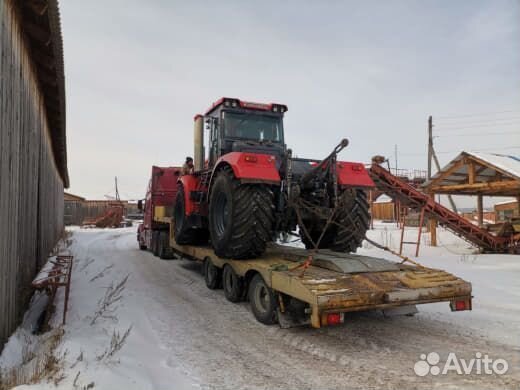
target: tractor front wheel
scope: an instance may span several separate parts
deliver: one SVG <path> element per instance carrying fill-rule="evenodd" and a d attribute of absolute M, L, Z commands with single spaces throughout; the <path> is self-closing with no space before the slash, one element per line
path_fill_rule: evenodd
<path fill-rule="evenodd" d="M 234 178 L 231 169 L 224 169 L 219 172 L 211 189 L 209 208 L 209 228 L 212 245 L 217 255 L 221 257 L 239 259 L 259 257 L 265 250 L 267 241 L 272 240 L 272 233 L 274 217 L 273 206 L 274 196 L 269 186 L 262 184 L 242 184 Z"/>
<path fill-rule="evenodd" d="M 370 218 L 369 207 L 365 191 L 352 189 L 353 190 L 346 190 L 342 195 L 342 205 L 338 211 L 334 219 L 334 223 L 329 226 L 320 241 L 318 247 L 320 249 L 329 249 L 339 252 L 356 252 L 357 248 L 361 246 L 362 242 L 369 227 Z M 306 228 L 314 243 L 318 241 L 324 227 L 324 223 L 311 226 Z M 307 249 L 313 249 L 314 245 L 300 226 L 300 234 Z"/>

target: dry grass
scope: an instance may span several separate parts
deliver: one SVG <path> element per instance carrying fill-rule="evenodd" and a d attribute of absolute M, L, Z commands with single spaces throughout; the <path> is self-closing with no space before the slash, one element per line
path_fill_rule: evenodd
<path fill-rule="evenodd" d="M 121 350 L 127 339 L 131 331 L 132 327 L 131 325 L 122 335 L 116 330 L 114 330 L 112 335 L 110 344 L 108 348 L 101 354 L 95 358 L 99 361 L 104 360 L 108 360 L 114 357 L 117 352 Z"/>
<path fill-rule="evenodd" d="M 0 372 L 0 390 L 6 390 L 21 385 L 38 383 L 47 380 L 52 382 L 57 386 L 65 377 L 62 370 L 66 355 L 66 351 L 61 354 L 57 355 L 56 350 L 62 339 L 64 332 L 62 328 L 57 328 L 41 339 L 37 346 L 34 346 L 29 342 L 25 344 L 22 353 L 22 361 L 20 365 L 12 368 L 6 372 Z"/>
<path fill-rule="evenodd" d="M 98 303 L 98 309 L 95 313 L 89 325 L 94 325 L 98 319 L 103 318 L 112 319 L 117 321 L 117 318 L 113 315 L 117 308 L 117 304 L 122 298 L 122 294 L 125 288 L 126 283 L 130 275 L 126 275 L 116 286 L 113 282 L 107 288 L 103 297 Z"/>
<path fill-rule="evenodd" d="M 104 277 L 107 273 L 109 271 L 114 267 L 114 264 L 111 264 L 107 266 L 101 271 L 89 280 L 89 282 L 92 282 L 100 278 Z"/>

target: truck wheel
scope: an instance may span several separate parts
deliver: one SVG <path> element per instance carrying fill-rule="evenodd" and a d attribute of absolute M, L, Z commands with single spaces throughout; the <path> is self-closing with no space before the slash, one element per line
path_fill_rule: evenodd
<path fill-rule="evenodd" d="M 174 209 L 174 235 L 176 243 L 180 245 L 188 245 L 196 243 L 196 231 L 188 225 L 187 216 L 186 218 L 185 198 L 184 187 L 180 184 L 177 192 Z"/>
<path fill-rule="evenodd" d="M 152 243 L 151 241 L 152 247 L 152 252 L 154 256 L 158 256 L 159 254 L 159 240 L 158 233 L 160 232 L 154 231 L 152 234 Z"/>
<path fill-rule="evenodd" d="M 243 280 L 236 273 L 230 265 L 225 265 L 223 271 L 222 282 L 225 296 L 229 301 L 235 303 L 241 301 L 243 297 Z"/>
<path fill-rule="evenodd" d="M 256 274 L 250 283 L 248 295 L 252 311 L 256 319 L 263 324 L 270 325 L 277 322 L 276 312 L 277 308 L 276 298 L 272 289 L 268 287 L 260 274 Z"/>
<path fill-rule="evenodd" d="M 221 270 L 212 263 L 210 259 L 206 259 L 204 262 L 204 277 L 206 285 L 208 288 L 213 290 L 221 287 L 222 278 L 221 275 L 222 274 Z"/>
<path fill-rule="evenodd" d="M 165 231 L 164 231 L 159 234 L 159 238 L 160 252 L 159 257 L 162 259 L 171 259 L 174 257 L 172 248 L 170 247 L 169 238 L 169 233 Z"/>
<path fill-rule="evenodd" d="M 242 184 L 234 178 L 230 168 L 219 172 L 212 187 L 209 206 L 209 229 L 212 244 L 216 254 L 221 257 L 240 259 L 257 257 L 265 251 L 267 242 L 272 240 L 272 234 L 274 217 L 273 208 L 273 193 L 267 185 L 257 184 Z"/>

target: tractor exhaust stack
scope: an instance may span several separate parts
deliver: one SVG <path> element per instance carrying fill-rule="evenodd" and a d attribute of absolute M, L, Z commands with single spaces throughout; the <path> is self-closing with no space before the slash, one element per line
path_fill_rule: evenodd
<path fill-rule="evenodd" d="M 203 116 L 197 115 L 194 119 L 194 171 L 201 171 L 204 167 L 204 132 L 203 125 L 204 121 Z"/>

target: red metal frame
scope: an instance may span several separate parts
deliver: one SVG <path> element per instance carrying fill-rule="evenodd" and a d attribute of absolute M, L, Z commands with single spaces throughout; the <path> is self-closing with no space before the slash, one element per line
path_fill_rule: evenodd
<path fill-rule="evenodd" d="M 53 266 L 49 269 L 43 269 L 32 282 L 32 288 L 39 290 L 45 290 L 50 297 L 49 304 L 53 303 L 58 287 L 65 287 L 65 296 L 63 312 L 63 324 L 65 324 L 69 298 L 71 281 L 71 277 L 73 262 L 73 256 L 65 255 L 58 255 L 54 261 L 48 261 Z"/>
<path fill-rule="evenodd" d="M 382 167 L 373 163 L 370 169 L 370 174 L 379 189 L 391 197 L 412 208 L 419 210 L 424 209 L 424 212 L 438 220 L 439 224 L 464 239 L 488 252 L 518 252 L 520 249 L 518 241 L 508 238 L 494 236 L 486 230 L 474 225 L 463 217 L 436 202 L 428 195 L 419 191 L 410 185 L 400 180 Z"/>

